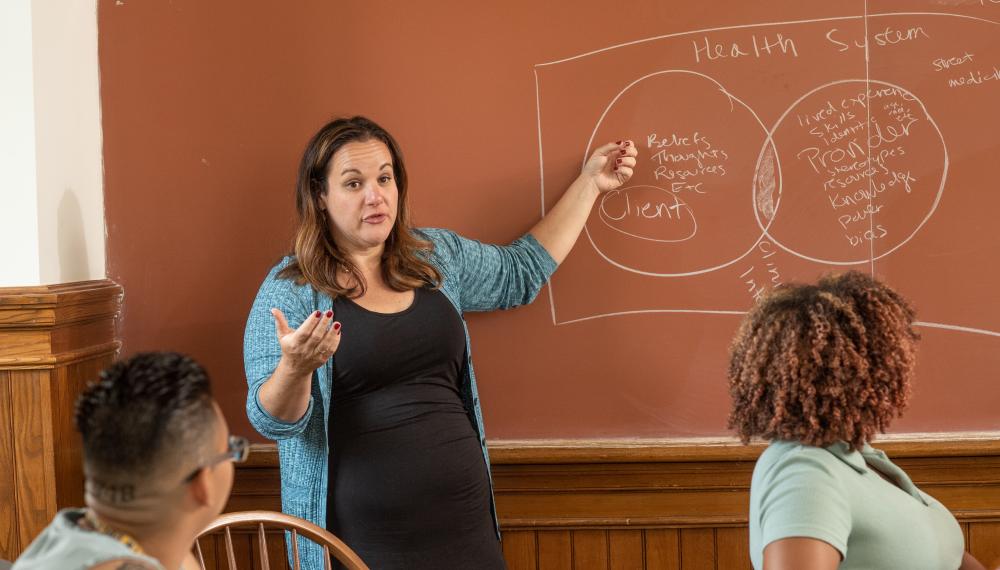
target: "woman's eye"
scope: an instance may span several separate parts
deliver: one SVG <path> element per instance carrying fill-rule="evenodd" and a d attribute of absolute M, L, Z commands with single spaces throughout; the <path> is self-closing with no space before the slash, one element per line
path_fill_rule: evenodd
<path fill-rule="evenodd" d="M 387 175 L 380 177 L 379 181 L 381 182 L 379 183 L 385 184 L 391 181 L 391 177 Z"/>
<path fill-rule="evenodd" d="M 357 181 L 350 181 L 346 183 L 346 186 L 351 189 L 356 189 L 360 187 L 360 183 Z"/>

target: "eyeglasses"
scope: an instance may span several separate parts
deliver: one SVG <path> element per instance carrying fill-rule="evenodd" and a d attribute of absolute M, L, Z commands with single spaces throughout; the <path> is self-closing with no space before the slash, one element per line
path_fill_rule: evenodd
<path fill-rule="evenodd" d="M 194 480 L 202 470 L 213 466 L 228 460 L 238 463 L 244 462 L 247 458 L 250 450 L 248 438 L 239 436 L 229 436 L 227 451 L 216 456 L 203 463 L 184 479 L 182 484 L 187 484 Z"/>

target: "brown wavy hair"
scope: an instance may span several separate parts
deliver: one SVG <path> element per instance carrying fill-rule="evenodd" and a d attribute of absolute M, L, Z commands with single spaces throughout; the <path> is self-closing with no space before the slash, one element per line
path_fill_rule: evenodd
<path fill-rule="evenodd" d="M 745 444 L 753 437 L 796 441 L 815 446 L 825 446 L 843 440 L 856 449 L 886 429 L 907 405 L 914 368 L 917 334 L 913 328 L 915 313 L 905 298 L 877 280 L 857 271 L 822 278 L 817 285 L 786 285 L 777 288 L 752 309 L 742 323 L 730 347 L 729 386 L 733 406 L 729 418 L 729 427 L 735 429 Z"/>
<path fill-rule="evenodd" d="M 381 261 L 382 276 L 389 287 L 400 292 L 426 286 L 437 287 L 441 281 L 441 273 L 428 260 L 434 246 L 430 241 L 417 237 L 410 225 L 407 204 L 407 175 L 402 153 L 396 141 L 387 131 L 371 120 L 361 116 L 338 118 L 324 125 L 309 141 L 300 163 L 296 188 L 296 203 L 299 221 L 293 248 L 294 260 L 279 272 L 278 278 L 294 279 L 299 285 L 307 283 L 334 298 L 341 296 L 355 298 L 364 295 L 368 285 L 355 264 L 338 248 L 333 238 L 328 217 L 318 204 L 328 190 L 328 170 L 334 154 L 347 143 L 376 140 L 385 144 L 391 154 L 393 171 L 399 195 L 396 221 L 386 241 Z M 346 287 L 337 284 L 336 275 L 338 270 L 352 274 L 354 286 Z"/>

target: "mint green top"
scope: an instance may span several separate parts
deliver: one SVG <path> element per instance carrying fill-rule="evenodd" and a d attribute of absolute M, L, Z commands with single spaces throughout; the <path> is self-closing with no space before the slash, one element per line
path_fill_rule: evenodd
<path fill-rule="evenodd" d="M 84 509 L 65 509 L 57 513 L 54 519 L 32 542 L 13 564 L 13 570 L 85 570 L 102 563 L 117 560 L 135 562 L 137 567 L 153 570 L 164 570 L 159 561 L 148 556 L 137 554 L 117 540 L 104 534 L 79 528 L 78 522 L 84 515 Z"/>
<path fill-rule="evenodd" d="M 964 536 L 954 516 L 939 502 L 916 487 L 904 471 L 891 462 L 884 453 L 867 445 L 859 452 L 842 443 L 823 448 L 785 441 L 773 441 L 758 459 L 752 476 L 749 517 L 750 553 L 754 569 L 763 570 L 763 549 L 770 543 L 784 538 L 805 537 L 821 540 L 835 547 L 843 557 L 840 570 L 861 569 L 953 570 L 960 567 L 964 551 Z M 882 478 L 871 466 L 898 482 L 898 487 Z"/>

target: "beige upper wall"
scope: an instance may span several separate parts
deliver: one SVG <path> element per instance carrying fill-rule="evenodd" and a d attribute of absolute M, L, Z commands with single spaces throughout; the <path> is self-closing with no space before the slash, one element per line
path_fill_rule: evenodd
<path fill-rule="evenodd" d="M 4 181 L 0 185 L 0 279 L 0 286 L 20 284 L 37 284 L 39 275 L 37 196 L 35 170 L 35 145 L 31 17 L 30 4 L 19 0 L 0 2 L 0 69 L 4 70 L 3 87 L 0 91 L 0 172 L 4 172 Z"/>
<path fill-rule="evenodd" d="M 37 285 L 105 278 L 105 241 L 102 150 L 97 33 L 97 4 L 92 0 L 55 3 L 41 0 L 6 0 L 0 7 L 0 68 L 15 70 L 5 78 L 4 94 L 0 94 L 0 119 L 11 128 L 0 129 L 0 169 L 15 174 L 3 191 L 3 207 L 0 216 L 0 239 L 5 246 L 0 254 L 0 286 Z"/>

